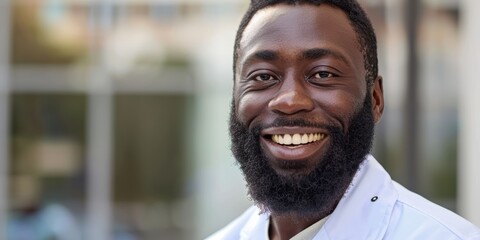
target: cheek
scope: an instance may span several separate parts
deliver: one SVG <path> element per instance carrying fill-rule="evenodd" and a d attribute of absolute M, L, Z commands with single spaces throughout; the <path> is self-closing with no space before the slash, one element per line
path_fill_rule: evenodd
<path fill-rule="evenodd" d="M 248 126 L 256 114 L 258 113 L 259 109 L 259 104 L 256 100 L 255 96 L 252 94 L 245 94 L 247 95 L 240 96 L 237 101 L 236 104 L 237 108 L 236 108 L 238 119 L 239 117 L 240 122 Z"/>
<path fill-rule="evenodd" d="M 359 94 L 354 94 L 349 92 L 343 91 L 328 91 L 316 96 L 317 102 L 320 108 L 324 112 L 331 118 L 335 119 L 335 122 L 339 122 L 344 129 L 349 123 L 349 118 L 355 114 L 363 105 L 364 96 L 360 96 Z"/>
<path fill-rule="evenodd" d="M 326 108 L 334 112 L 344 112 L 344 113 L 349 111 L 349 109 L 355 109 L 360 102 L 361 102 L 356 96 L 343 92 L 335 91 L 330 92 L 325 94 L 323 94 L 318 98 L 321 100 L 317 101 L 320 103 Z"/>

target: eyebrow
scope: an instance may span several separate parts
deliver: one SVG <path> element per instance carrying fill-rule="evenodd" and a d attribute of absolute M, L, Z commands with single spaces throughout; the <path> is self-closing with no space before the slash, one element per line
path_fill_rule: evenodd
<path fill-rule="evenodd" d="M 314 60 L 319 59 L 330 56 L 335 58 L 347 64 L 349 63 L 345 56 L 338 52 L 330 49 L 320 48 L 313 48 L 304 51 L 300 57 L 301 59 L 305 59 Z M 270 61 L 274 61 L 280 58 L 279 54 L 275 51 L 271 50 L 261 50 L 254 53 L 246 58 L 243 63 L 245 65 L 257 60 Z"/>
<path fill-rule="evenodd" d="M 348 62 L 344 55 L 336 51 L 330 49 L 320 48 L 312 48 L 314 49 L 309 49 L 303 52 L 302 57 L 304 59 L 308 59 L 313 60 L 323 58 L 329 56 L 333 57 L 342 61 L 347 64 L 348 64 Z"/>
<path fill-rule="evenodd" d="M 262 51 L 258 51 L 251 55 L 246 58 L 243 63 L 244 65 L 257 60 L 270 61 L 274 61 L 278 59 L 279 57 L 278 53 L 274 51 L 270 50 L 260 50 Z"/>

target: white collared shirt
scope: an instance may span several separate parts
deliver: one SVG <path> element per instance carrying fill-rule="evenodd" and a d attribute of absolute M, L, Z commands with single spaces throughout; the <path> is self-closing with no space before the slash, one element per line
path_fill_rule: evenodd
<path fill-rule="evenodd" d="M 314 235 L 313 240 L 338 239 L 367 240 L 393 239 L 397 240 L 415 239 L 424 240 L 455 239 L 480 240 L 480 229 L 454 213 L 431 202 L 405 188 L 392 180 L 388 174 L 378 162 L 369 154 L 366 159 L 361 165 L 348 189 L 334 211 L 319 231 Z M 207 239 L 212 240 L 268 240 L 269 213 L 261 214 L 257 207 L 253 206 L 231 223 Z"/>
<path fill-rule="evenodd" d="M 323 218 L 300 232 L 291 238 L 289 239 L 292 240 L 311 240 L 323 226 L 328 218 L 330 216 L 326 216 L 328 217 Z"/>

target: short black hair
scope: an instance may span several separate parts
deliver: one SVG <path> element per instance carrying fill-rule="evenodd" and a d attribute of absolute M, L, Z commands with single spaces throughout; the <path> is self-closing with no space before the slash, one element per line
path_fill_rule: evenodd
<path fill-rule="evenodd" d="M 357 36 L 357 40 L 361 49 L 364 61 L 364 67 L 366 71 L 366 76 L 365 76 L 368 86 L 371 86 L 378 74 L 377 46 L 375 33 L 371 23 L 365 12 L 356 0 L 251 0 L 249 7 L 243 18 L 237 31 L 234 48 L 233 71 L 235 80 L 238 52 L 240 48 L 240 43 L 245 29 L 255 14 L 260 10 L 267 7 L 279 4 L 297 5 L 302 4 L 311 4 L 317 6 L 325 3 L 338 8 L 346 14 Z"/>

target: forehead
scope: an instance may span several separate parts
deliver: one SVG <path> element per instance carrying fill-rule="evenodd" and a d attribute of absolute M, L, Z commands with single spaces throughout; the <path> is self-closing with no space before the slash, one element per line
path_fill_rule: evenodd
<path fill-rule="evenodd" d="M 257 51 L 266 50 L 279 51 L 287 54 L 293 54 L 302 52 L 307 49 L 322 48 L 332 50 L 341 54 L 354 66 L 363 68 L 363 58 L 357 38 L 356 33 L 350 23 L 349 19 L 343 11 L 335 7 L 325 4 L 317 6 L 308 4 L 294 5 L 278 4 L 261 10 L 255 14 L 244 31 L 242 38 L 240 42 L 239 56 L 238 60 L 241 66 L 243 58 Z"/>

